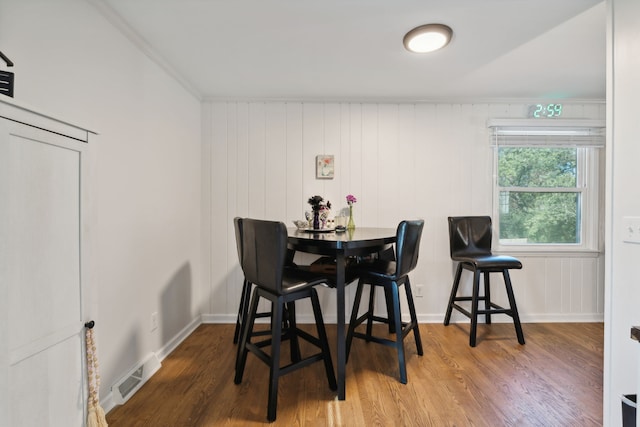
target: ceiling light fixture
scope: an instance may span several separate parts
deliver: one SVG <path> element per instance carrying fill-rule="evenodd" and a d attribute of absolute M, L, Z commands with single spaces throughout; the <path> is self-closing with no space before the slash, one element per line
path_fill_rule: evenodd
<path fill-rule="evenodd" d="M 418 53 L 425 53 L 434 51 L 443 48 L 450 42 L 453 32 L 449 26 L 441 24 L 428 24 L 414 28 L 406 34 L 403 40 L 405 48 L 411 52 Z"/>

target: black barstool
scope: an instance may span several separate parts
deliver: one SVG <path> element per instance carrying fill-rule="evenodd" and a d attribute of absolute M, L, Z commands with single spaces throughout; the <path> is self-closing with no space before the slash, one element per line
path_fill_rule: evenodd
<path fill-rule="evenodd" d="M 252 285 L 243 274 L 242 291 L 237 316 L 233 340 L 233 344 L 237 344 L 242 332 L 242 326 L 245 322 L 247 317 L 252 287 Z M 243 253 L 242 245 L 243 231 L 243 219 L 239 217 L 234 217 L 234 225 L 238 258 L 241 268 Z M 256 317 L 271 317 L 271 312 L 256 313 Z M 256 334 L 268 334 L 270 331 L 261 331 Z M 285 310 L 284 322 L 286 323 L 288 316 Z"/>
<path fill-rule="evenodd" d="M 347 338 L 347 361 L 349 356 L 352 341 L 354 337 L 393 347 L 397 350 L 399 365 L 400 383 L 407 384 L 407 378 L 403 340 L 413 330 L 418 355 L 423 355 L 423 352 L 418 323 L 408 275 L 417 265 L 420 241 L 424 223 L 421 219 L 416 221 L 403 221 L 397 226 L 396 241 L 396 253 L 395 260 L 391 257 L 380 257 L 369 262 L 363 262 L 356 267 L 360 277 L 350 320 Z M 375 289 L 378 285 L 384 288 L 387 302 L 387 318 L 374 315 L 374 309 Z M 372 325 L 374 321 L 389 324 L 395 334 L 395 340 L 372 336 Z M 402 322 L 399 295 L 399 287 L 404 285 L 410 314 L 410 322 Z M 367 312 L 358 317 L 358 313 L 364 285 L 370 285 L 369 302 Z M 357 326 L 366 321 L 366 333 L 356 331 Z"/>
<path fill-rule="evenodd" d="M 455 309 L 471 319 L 469 346 L 475 347 L 478 316 L 484 314 L 486 324 L 491 324 L 491 314 L 505 314 L 512 317 L 519 344 L 525 344 L 524 338 L 509 273 L 509 269 L 522 269 L 522 263 L 517 259 L 511 256 L 495 255 L 491 253 L 492 235 L 492 222 L 490 216 L 468 216 L 464 217 L 448 217 L 451 260 L 459 262 L 457 268 L 443 325 L 449 325 L 452 312 Z M 496 304 L 491 301 L 490 284 L 490 273 L 502 273 L 510 308 L 505 308 Z M 473 288 L 471 296 L 457 296 L 458 290 L 463 269 L 473 272 Z M 480 275 L 484 275 L 484 296 L 479 295 Z M 471 312 L 457 303 L 464 301 L 471 301 Z M 479 309 L 479 301 L 484 301 L 484 309 Z"/>
<path fill-rule="evenodd" d="M 323 283 L 326 278 L 294 268 L 285 267 L 287 260 L 287 231 L 284 223 L 251 219 L 243 219 L 243 248 L 242 263 L 246 279 L 255 286 L 252 295 L 248 317 L 243 325 L 234 381 L 237 385 L 241 383 L 249 351 L 270 367 L 268 407 L 267 419 L 273 422 L 276 418 L 278 382 L 279 377 L 318 361 L 324 362 L 328 382 L 331 390 L 338 390 L 318 296 L 314 286 Z M 272 302 L 270 337 L 261 341 L 253 342 L 254 335 L 253 331 L 260 297 Z M 317 329 L 317 338 L 296 326 L 295 301 L 310 297 Z M 281 342 L 287 339 L 291 341 L 291 364 L 280 367 Z M 298 339 L 303 339 L 319 349 L 319 352 L 303 358 L 299 350 Z M 284 305 L 290 314 L 288 327 L 283 326 Z M 262 348 L 271 346 L 271 351 L 268 355 Z"/>

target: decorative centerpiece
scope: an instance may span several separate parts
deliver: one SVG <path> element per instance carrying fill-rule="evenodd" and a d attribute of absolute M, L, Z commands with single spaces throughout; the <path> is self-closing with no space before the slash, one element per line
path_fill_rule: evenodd
<path fill-rule="evenodd" d="M 323 229 L 329 216 L 329 212 L 331 208 L 331 203 L 327 199 L 326 204 L 322 196 L 316 195 L 309 198 L 308 202 L 311 206 L 312 210 L 312 228 L 316 230 Z"/>
<path fill-rule="evenodd" d="M 356 197 L 351 194 L 350 194 L 346 196 L 346 200 L 348 204 L 349 208 L 349 218 L 347 226 L 347 229 L 351 230 L 355 229 L 355 223 L 353 217 L 353 204 L 357 202 L 357 201 Z"/>

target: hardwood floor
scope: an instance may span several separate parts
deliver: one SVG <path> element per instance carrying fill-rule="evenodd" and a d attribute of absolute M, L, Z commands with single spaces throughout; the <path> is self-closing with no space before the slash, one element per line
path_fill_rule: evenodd
<path fill-rule="evenodd" d="M 512 323 L 478 325 L 478 345 L 474 349 L 468 346 L 468 324 L 455 324 L 445 327 L 440 324 L 420 324 L 424 354 L 418 357 L 411 334 L 406 340 L 408 385 L 399 383 L 396 353 L 391 348 L 355 339 L 347 367 L 347 400 L 338 402 L 328 386 L 322 364 L 317 363 L 283 377 L 279 383 L 277 420 L 273 424 L 266 423 L 268 368 L 250 353 L 242 385 L 235 385 L 233 381 L 236 346 L 232 344 L 233 325 L 201 325 L 164 361 L 161 369 L 125 404 L 110 411 L 107 417 L 110 427 L 138 426 L 171 427 L 204 426 L 462 426 L 602 426 L 603 356 L 603 323 L 577 323 L 523 324 L 526 346 L 518 345 Z M 327 325 L 330 342 L 335 343 L 335 325 Z M 288 358 L 288 344 L 282 351 Z"/>

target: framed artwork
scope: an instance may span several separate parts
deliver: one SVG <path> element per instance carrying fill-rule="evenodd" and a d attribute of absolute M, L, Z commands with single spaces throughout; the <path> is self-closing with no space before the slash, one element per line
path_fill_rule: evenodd
<path fill-rule="evenodd" d="M 334 155 L 316 155 L 316 179 L 334 179 Z"/>

